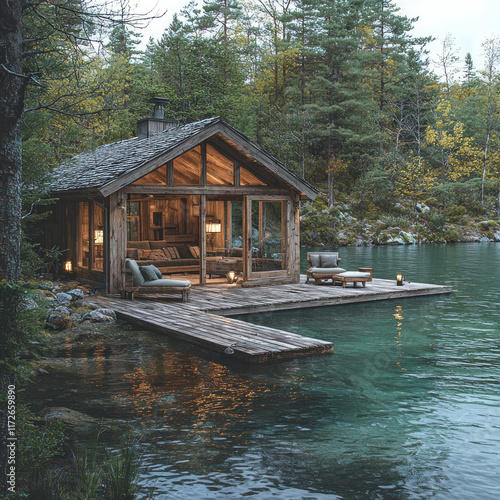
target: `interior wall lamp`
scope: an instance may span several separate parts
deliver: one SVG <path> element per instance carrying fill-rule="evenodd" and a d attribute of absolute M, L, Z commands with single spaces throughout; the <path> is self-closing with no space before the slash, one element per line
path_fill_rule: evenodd
<path fill-rule="evenodd" d="M 207 235 L 207 243 L 209 247 L 213 249 L 214 245 L 214 239 L 215 241 L 214 234 L 217 233 L 222 233 L 222 227 L 220 219 L 214 219 L 213 216 L 207 216 L 207 220 L 205 226 L 205 231 Z"/>
<path fill-rule="evenodd" d="M 220 233 L 222 230 L 221 221 L 217 219 L 211 219 L 206 221 L 205 230 L 208 233 Z"/>
<path fill-rule="evenodd" d="M 104 242 L 104 238 L 103 240 L 104 235 L 104 231 L 99 229 L 94 231 L 94 243 L 97 244 L 103 244 Z"/>

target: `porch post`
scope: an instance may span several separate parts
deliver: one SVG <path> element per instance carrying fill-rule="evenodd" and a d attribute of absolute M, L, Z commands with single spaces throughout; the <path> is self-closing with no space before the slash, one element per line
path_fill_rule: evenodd
<path fill-rule="evenodd" d="M 109 223 L 108 222 L 109 231 L 108 248 L 109 248 L 107 265 L 109 270 L 109 293 L 119 293 L 122 283 L 122 275 L 124 263 L 126 256 L 127 233 L 126 220 L 126 205 L 126 195 L 120 190 L 110 195 L 108 199 L 109 207 L 108 211 Z"/>
<path fill-rule="evenodd" d="M 199 231 L 200 239 L 199 237 L 200 251 L 200 284 L 206 284 L 206 195 L 202 194 L 200 197 L 200 227 Z"/>
<path fill-rule="evenodd" d="M 246 281 L 249 279 L 251 268 L 252 237 L 252 200 L 248 196 L 244 196 L 243 203 L 243 232 L 242 230 L 243 238 L 243 280 Z"/>

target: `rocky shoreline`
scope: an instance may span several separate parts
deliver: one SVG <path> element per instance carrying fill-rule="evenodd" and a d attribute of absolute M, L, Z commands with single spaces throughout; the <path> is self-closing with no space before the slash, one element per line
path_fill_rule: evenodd
<path fill-rule="evenodd" d="M 304 204 L 301 213 L 301 245 L 307 247 L 358 246 L 395 245 L 459 243 L 475 243 L 500 242 L 500 221 L 496 219 L 487 220 L 481 219 L 475 220 L 461 213 L 451 216 L 435 213 L 423 204 L 419 204 L 417 213 L 410 217 L 406 208 L 400 207 L 400 211 L 394 215 L 381 215 L 378 219 L 358 218 L 352 215 L 352 205 L 338 203 L 334 208 L 327 208 L 324 203 Z"/>

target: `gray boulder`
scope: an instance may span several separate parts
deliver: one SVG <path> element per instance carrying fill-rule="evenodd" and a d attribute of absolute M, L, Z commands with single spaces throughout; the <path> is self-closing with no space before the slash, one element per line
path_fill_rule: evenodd
<path fill-rule="evenodd" d="M 100 309 L 102 310 L 94 310 L 90 312 L 85 314 L 82 318 L 82 321 L 103 322 L 110 322 L 115 320 L 116 316 L 114 317 L 109 315 L 102 312 L 100 311 L 110 311 L 105 309 Z"/>
<path fill-rule="evenodd" d="M 70 305 L 73 299 L 73 297 L 69 294 L 62 292 L 58 292 L 55 297 L 55 301 L 57 305 L 68 306 Z"/>
<path fill-rule="evenodd" d="M 92 426 L 99 425 L 99 420 L 80 412 L 63 407 L 50 407 L 42 410 L 41 413 L 42 417 L 47 421 L 57 420 L 62 422 L 67 426 L 75 430 L 85 430 Z"/>
<path fill-rule="evenodd" d="M 80 300 L 84 298 L 85 296 L 83 290 L 76 288 L 67 292 L 67 294 L 71 295 L 73 298 L 73 300 Z"/>

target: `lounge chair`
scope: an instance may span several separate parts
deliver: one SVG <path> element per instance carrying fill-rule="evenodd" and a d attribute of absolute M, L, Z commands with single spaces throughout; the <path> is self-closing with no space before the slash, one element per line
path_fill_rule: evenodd
<path fill-rule="evenodd" d="M 181 293 L 183 302 L 187 302 L 189 293 L 191 288 L 191 281 L 164 279 L 160 271 L 153 266 L 139 266 L 135 260 L 131 259 L 126 259 L 125 264 L 122 292 L 122 298 L 129 298 L 133 300 L 135 292 L 142 293 Z"/>
<path fill-rule="evenodd" d="M 332 279 L 333 275 L 339 274 L 347 271 L 337 265 L 341 260 L 338 255 L 338 252 L 308 252 L 307 254 L 308 266 L 306 283 L 308 283 L 310 278 L 315 279 L 315 283 L 318 284 L 326 279 Z"/>

